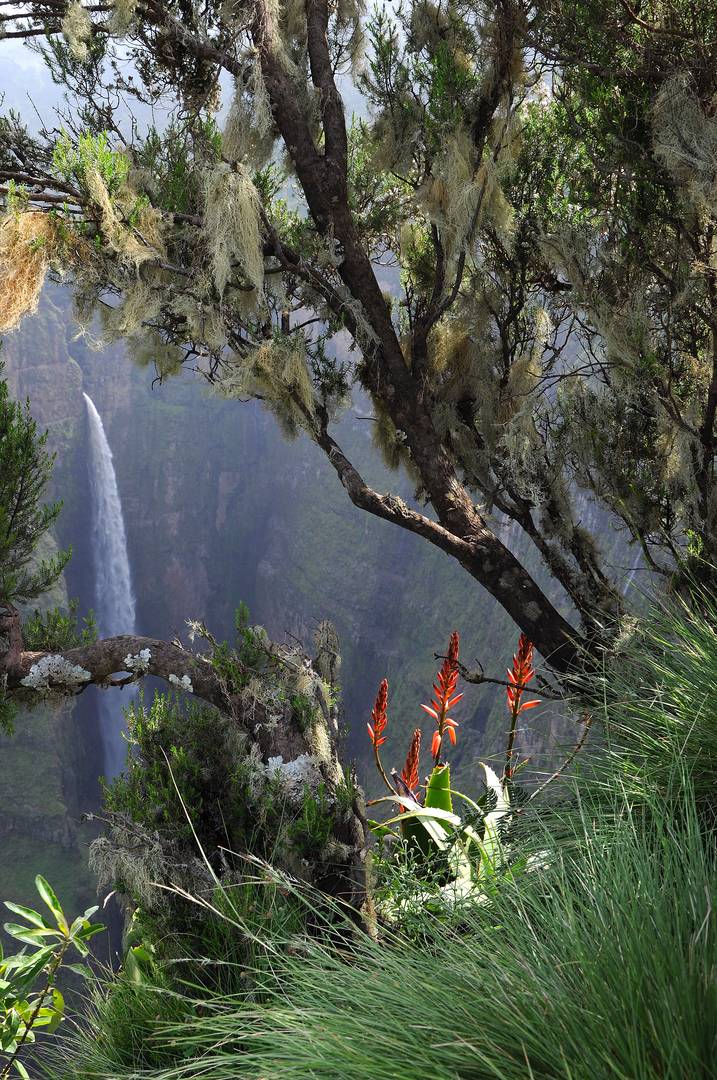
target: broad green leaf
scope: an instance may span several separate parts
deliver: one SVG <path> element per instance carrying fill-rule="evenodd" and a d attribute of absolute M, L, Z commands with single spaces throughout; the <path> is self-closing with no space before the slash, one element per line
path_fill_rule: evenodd
<path fill-rule="evenodd" d="M 414 818 L 445 822 L 452 826 L 457 828 L 461 826 L 461 819 L 456 814 L 437 808 L 428 808 L 419 805 L 408 810 L 403 814 L 386 820 L 385 824 L 390 824 Z"/>
<path fill-rule="evenodd" d="M 426 812 L 421 806 L 417 811 L 408 811 L 404 814 L 388 820 L 385 824 L 390 824 L 399 823 L 403 824 L 411 820 L 416 820 L 424 829 L 431 840 L 439 850 L 444 850 L 446 846 L 447 832 L 440 823 L 436 819 L 434 811 Z"/>
<path fill-rule="evenodd" d="M 397 796 L 385 796 L 372 801 L 377 802 L 392 802 L 406 808 L 407 813 L 417 817 L 429 817 L 436 820 L 445 821 L 457 828 L 461 823 L 460 817 L 456 814 L 438 807 L 430 808 L 424 807 L 416 801 L 407 797 Z M 393 821 L 400 821 L 402 816 L 390 820 Z"/>
<path fill-rule="evenodd" d="M 74 937 L 75 945 L 78 939 L 84 941 L 88 940 L 97 934 L 104 932 L 105 928 L 103 924 L 88 924 L 77 931 Z"/>
<path fill-rule="evenodd" d="M 148 982 L 148 970 L 154 961 L 151 953 L 143 944 L 139 944 L 127 950 L 124 960 L 124 968 L 126 976 L 133 982 L 139 984 L 143 984 Z"/>
<path fill-rule="evenodd" d="M 13 923 L 4 923 L 4 929 L 9 935 L 18 940 L 31 944 L 36 944 L 44 938 L 52 938 L 57 939 L 62 936 L 56 929 L 50 928 L 33 928 Z"/>
<path fill-rule="evenodd" d="M 33 925 L 40 928 L 49 928 L 49 925 L 42 915 L 32 909 L 9 901 L 5 901 L 4 906 L 13 913 L 24 918 Z"/>
<path fill-rule="evenodd" d="M 54 949 L 50 946 L 45 946 L 29 956 L 20 954 L 16 957 L 11 957 L 5 962 L 8 969 L 18 971 L 14 981 L 15 988 L 25 988 L 32 984 L 36 978 L 54 954 Z"/>
<path fill-rule="evenodd" d="M 91 979 L 94 977 L 92 972 L 86 965 L 78 963 L 79 964 L 65 964 L 63 970 L 70 971 L 79 976 L 87 980 Z"/>
<path fill-rule="evenodd" d="M 37 875 L 35 879 L 35 883 L 39 894 L 50 910 L 57 923 L 58 928 L 62 930 L 64 934 L 68 934 L 69 928 L 68 923 L 61 906 L 52 888 L 42 875 Z"/>

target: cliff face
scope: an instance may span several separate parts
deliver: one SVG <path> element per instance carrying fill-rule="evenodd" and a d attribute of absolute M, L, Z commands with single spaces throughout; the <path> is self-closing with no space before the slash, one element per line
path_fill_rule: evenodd
<path fill-rule="evenodd" d="M 187 371 L 153 389 L 153 369 L 136 367 L 120 346 L 93 353 L 76 335 L 67 294 L 54 286 L 46 291 L 40 311 L 6 339 L 2 351 L 14 394 L 30 397 L 33 413 L 58 452 L 54 487 L 66 504 L 58 528 L 59 543 L 74 545 L 65 588 L 85 609 L 92 605 L 93 581 L 83 389 L 92 397 L 102 417 L 113 453 L 127 531 L 140 631 L 163 636 L 183 633 L 185 618 L 202 617 L 219 637 L 231 635 L 234 609 L 242 599 L 274 636 L 292 633 L 309 644 L 316 622 L 329 617 L 338 628 L 344 660 L 342 678 L 349 753 L 367 762 L 365 724 L 379 680 L 387 674 L 391 685 L 391 758 L 400 766 L 412 728 L 422 721 L 418 703 L 429 698 L 434 652 L 444 650 L 451 629 L 461 630 L 465 662 L 479 656 L 488 674 L 500 674 L 510 659 L 518 634 L 508 617 L 457 565 L 419 539 L 353 508 L 323 456 L 306 438 L 285 442 L 272 418 L 256 404 L 227 403 L 209 395 L 198 377 Z M 73 711 L 46 721 L 53 728 L 42 733 L 40 721 L 30 717 L 15 740 L 2 746 L 7 802 L 12 799 L 12 770 L 20 777 L 34 751 L 25 736 L 32 729 L 52 760 L 53 814 L 39 801 L 34 811 L 27 802 L 13 819 L 28 841 L 36 836 L 65 845 L 68 854 L 80 852 L 73 815 L 96 804 L 99 742 L 90 692 Z M 502 746 L 505 723 L 504 697 L 496 688 L 468 688 L 463 706 L 457 759 L 463 773 L 473 773 L 476 760 Z M 371 424 L 352 415 L 342 422 L 338 440 L 376 486 L 411 496 L 406 481 L 385 472 L 371 446 Z M 562 726 L 547 706 L 528 714 L 533 730 L 522 742 L 544 752 Z M 0 831 L 0 848 L 5 846 L 10 811 L 6 804 Z M 7 894 L 6 870 L 0 870 L 0 895 Z M 26 783 L 23 797 L 31 801 L 35 785 Z"/>

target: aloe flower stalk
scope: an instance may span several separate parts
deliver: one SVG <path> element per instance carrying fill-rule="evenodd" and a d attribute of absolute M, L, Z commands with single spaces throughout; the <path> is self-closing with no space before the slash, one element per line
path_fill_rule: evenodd
<path fill-rule="evenodd" d="M 380 685 L 371 715 L 373 724 L 367 723 L 368 733 L 374 749 L 374 755 L 377 768 L 388 789 L 393 793 L 394 789 L 389 780 L 381 761 L 379 748 L 386 740 L 384 733 L 387 725 L 388 681 L 384 678 Z"/>
<path fill-rule="evenodd" d="M 444 736 L 446 732 L 452 745 L 456 745 L 456 729 L 458 725 L 449 715 L 449 710 L 463 697 L 463 693 L 455 694 L 458 676 L 459 634 L 455 630 L 451 636 L 447 655 L 438 673 L 437 682 L 433 684 L 434 695 L 430 706 L 422 704 L 421 708 L 435 721 L 437 726 L 432 739 L 432 754 L 435 766 L 439 764 Z"/>
<path fill-rule="evenodd" d="M 534 645 L 523 632 L 519 637 L 518 649 L 513 658 L 513 667 L 507 671 L 508 682 L 507 693 L 507 701 L 510 712 L 511 722 L 507 744 L 504 777 L 504 784 L 512 778 L 514 749 L 518 718 L 521 713 L 538 705 L 538 700 L 523 701 L 523 696 L 528 685 L 534 677 L 533 657 Z"/>
<path fill-rule="evenodd" d="M 419 765 L 421 741 L 421 729 L 415 729 L 412 738 L 405 764 L 401 775 L 403 780 L 411 791 L 415 792 L 418 787 L 419 781 Z"/>
<path fill-rule="evenodd" d="M 415 798 L 419 783 L 419 769 L 421 738 L 421 729 L 415 729 L 412 738 L 404 767 L 400 776 L 400 787 L 405 787 L 406 791 L 411 793 Z"/>

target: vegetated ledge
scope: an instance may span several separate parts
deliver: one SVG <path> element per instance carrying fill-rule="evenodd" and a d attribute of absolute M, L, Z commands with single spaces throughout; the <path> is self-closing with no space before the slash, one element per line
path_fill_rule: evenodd
<path fill-rule="evenodd" d="M 303 777 L 309 761 L 315 788 L 332 808 L 330 842 L 335 855 L 328 864 L 318 856 L 314 865 L 306 864 L 306 878 L 329 894 L 360 911 L 367 896 L 366 864 L 367 829 L 362 792 L 352 777 L 350 800 L 345 799 L 346 776 L 339 752 L 339 731 L 336 713 L 329 705 L 326 683 L 307 657 L 294 646 L 273 646 L 263 631 L 253 630 L 261 659 L 256 670 L 231 649 L 226 651 L 207 634 L 211 650 L 205 655 L 193 653 L 180 644 L 143 636 L 123 635 L 57 653 L 20 649 L 20 620 L 17 614 L 9 635 L 15 645 L 0 655 L 0 672 L 4 672 L 10 697 L 25 704 L 58 695 L 78 695 L 88 684 L 106 688 L 127 686 L 147 675 L 159 677 L 178 690 L 191 693 L 231 718 L 246 739 L 246 754 L 263 763 L 284 787 L 288 804 L 295 793 L 297 770 Z M 270 707 L 261 686 L 270 687 L 278 678 L 289 691 L 278 713 Z M 306 707 L 297 707 L 294 689 L 300 684 Z"/>

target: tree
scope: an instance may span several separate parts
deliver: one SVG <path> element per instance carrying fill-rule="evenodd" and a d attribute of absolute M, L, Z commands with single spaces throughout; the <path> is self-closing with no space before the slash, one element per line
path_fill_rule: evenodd
<path fill-rule="evenodd" d="M 36 598 L 49 590 L 61 574 L 70 557 L 70 551 L 61 552 L 47 559 L 37 559 L 37 548 L 61 511 L 61 503 L 47 504 L 42 502 L 52 470 L 53 458 L 45 449 L 48 433 L 38 434 L 37 426 L 30 413 L 29 401 L 23 407 L 10 399 L 6 382 L 0 377 L 0 651 L 5 654 L 4 670 L 9 671 L 19 664 L 23 644 L 17 605 Z M 0 362 L 0 376 L 4 367 Z"/>
<path fill-rule="evenodd" d="M 636 12 L 622 0 L 567 0 L 474 2 L 414 0 L 364 15 L 359 0 L 260 0 L 207 5 L 49 0 L 0 15 L 6 36 L 34 40 L 71 97 L 61 130 L 31 135 L 16 115 L 3 118 L 0 171 L 8 212 L 1 234 L 0 309 L 8 326 L 35 302 L 48 266 L 72 275 L 82 319 L 100 312 L 107 335 L 145 338 L 133 347 L 153 357 L 162 376 L 191 361 L 228 396 L 262 398 L 289 431 L 305 430 L 320 446 L 355 504 L 421 536 L 451 556 L 499 601 L 557 671 L 571 666 L 580 650 L 613 635 L 623 609 L 620 591 L 581 515 L 585 495 L 608 505 L 654 571 L 670 574 L 696 554 L 709 561 L 715 548 L 714 452 L 717 405 L 717 308 L 714 275 L 715 17 L 712 4 L 646 3 Z M 334 419 L 355 385 L 372 399 L 377 437 L 392 461 L 405 464 L 417 483 L 416 507 L 370 488 L 334 438 Z M 578 632 L 499 537 L 502 522 L 512 522 L 527 536 L 580 617 Z M 163 131 L 123 119 L 118 104 L 132 99 L 174 105 Z M 220 82 L 234 79 L 234 97 L 222 132 L 215 121 Z M 369 113 L 348 123 L 343 97 L 353 79 Z"/>

